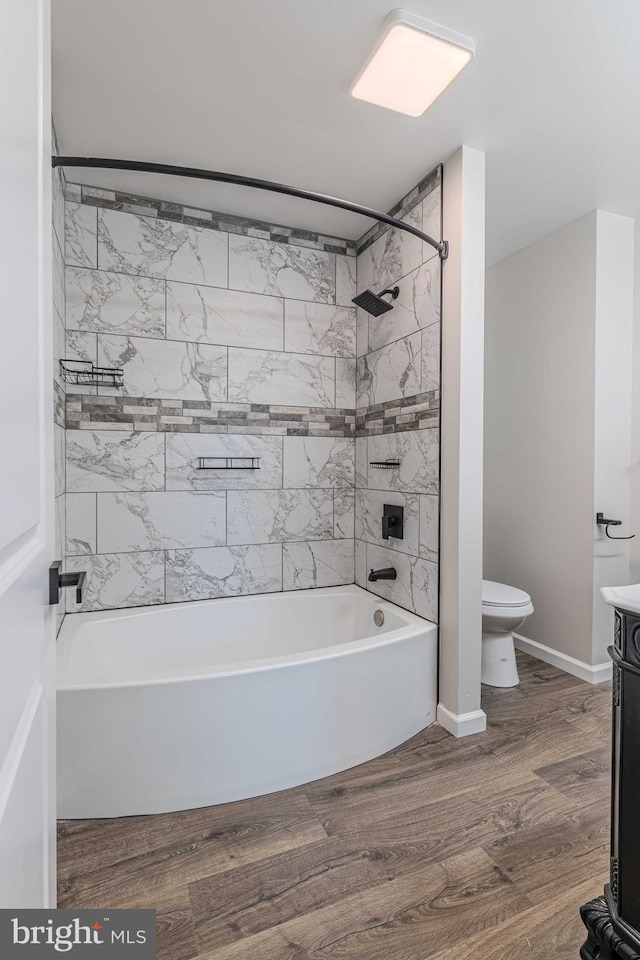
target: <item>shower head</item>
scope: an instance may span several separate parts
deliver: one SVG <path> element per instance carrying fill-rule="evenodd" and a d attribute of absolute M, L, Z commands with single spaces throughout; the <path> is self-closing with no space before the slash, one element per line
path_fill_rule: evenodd
<path fill-rule="evenodd" d="M 399 295 L 399 286 L 394 286 L 396 287 L 384 290 L 380 294 L 376 294 L 370 290 L 367 289 L 353 298 L 352 302 L 363 309 L 371 315 L 377 317 L 393 308 L 392 304 L 381 298 L 389 293 L 394 301 Z"/>

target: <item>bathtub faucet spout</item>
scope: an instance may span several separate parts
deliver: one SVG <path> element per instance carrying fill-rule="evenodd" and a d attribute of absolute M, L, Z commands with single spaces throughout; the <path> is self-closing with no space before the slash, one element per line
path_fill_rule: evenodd
<path fill-rule="evenodd" d="M 390 567 L 377 570 L 371 569 L 368 578 L 369 581 L 374 582 L 378 580 L 396 580 L 397 576 L 396 568 L 391 567 Z"/>

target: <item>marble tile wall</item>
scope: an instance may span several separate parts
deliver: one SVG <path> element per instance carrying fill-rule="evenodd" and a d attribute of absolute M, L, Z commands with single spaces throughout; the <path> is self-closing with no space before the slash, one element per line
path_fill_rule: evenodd
<path fill-rule="evenodd" d="M 353 582 L 355 495 L 355 442 L 352 438 L 224 435 L 88 430 L 68 430 L 66 449 L 66 569 L 88 569 L 90 584 L 81 609 L 70 595 L 67 599 L 67 611 L 99 609 L 348 583 Z M 260 456 L 261 470 L 230 472 L 198 470 L 199 456 Z"/>
<path fill-rule="evenodd" d="M 170 217 L 161 208 L 117 207 L 71 187 L 66 204 L 66 357 L 124 369 L 123 387 L 66 385 L 65 529 L 66 569 L 87 569 L 89 585 L 81 608 L 69 593 L 67 611 L 103 609 L 351 583 L 354 579 L 356 348 L 356 265 L 353 246 L 285 235 L 217 229 L 190 216 Z M 259 470 L 200 470 L 200 457 L 259 458 Z"/>
<path fill-rule="evenodd" d="M 122 389 L 88 388 L 74 392 L 146 398 L 355 409 L 356 351 L 356 311 L 350 300 L 355 294 L 355 258 L 342 254 L 242 235 L 67 201 L 66 231 L 67 241 L 66 294 L 67 356 L 123 368 L 124 382 Z"/>
<path fill-rule="evenodd" d="M 345 437 L 355 437 L 356 417 L 354 408 L 208 402 L 142 397 L 96 397 L 94 387 L 73 387 L 74 392 L 82 389 L 83 393 L 66 393 L 66 428 L 71 429 L 106 429 L 147 432 L 151 431 L 211 434 L 234 434 Z M 67 335 L 68 353 L 92 360 L 97 352 L 88 343 L 85 335 L 69 331 Z M 395 414 L 395 402 L 388 410 L 385 404 L 375 409 L 375 420 L 371 424 L 366 420 L 366 429 L 375 429 L 378 421 L 385 422 Z M 431 416 L 430 403 L 410 407 L 416 416 Z"/>
<path fill-rule="evenodd" d="M 377 318 L 358 311 L 356 326 L 357 372 L 355 530 L 355 580 L 359 585 L 432 621 L 438 621 L 440 337 L 441 303 L 441 263 L 436 250 L 412 235 L 376 226 L 358 242 L 357 288 L 377 291 L 398 284 L 400 292 L 392 310 Z M 441 187 L 439 171 L 434 171 L 399 204 L 395 213 L 436 239 L 441 239 Z M 404 507 L 404 538 L 383 540 L 381 519 L 385 503 Z M 397 580 L 369 582 L 367 578 L 370 568 L 396 567 Z M 389 460 L 400 461 L 397 468 L 381 469 L 371 464 Z"/>
<path fill-rule="evenodd" d="M 421 201 L 428 197 L 426 209 L 427 215 L 424 231 L 435 239 L 439 239 L 439 227 L 440 217 L 438 188 L 442 181 L 442 167 L 438 166 L 432 170 L 407 194 L 396 203 L 391 209 L 387 211 L 390 216 L 401 219 Z M 376 222 L 358 240 L 356 246 L 356 254 L 360 253 L 371 244 L 388 229 L 385 223 Z"/>

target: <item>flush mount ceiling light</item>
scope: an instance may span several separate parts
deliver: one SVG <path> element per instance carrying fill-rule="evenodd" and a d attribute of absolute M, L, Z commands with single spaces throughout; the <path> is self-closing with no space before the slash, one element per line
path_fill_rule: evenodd
<path fill-rule="evenodd" d="M 405 10 L 397 9 L 386 18 L 377 46 L 351 88 L 351 96 L 415 117 L 422 115 L 472 59 L 475 49 L 473 40 L 432 22 L 423 19 Z"/>

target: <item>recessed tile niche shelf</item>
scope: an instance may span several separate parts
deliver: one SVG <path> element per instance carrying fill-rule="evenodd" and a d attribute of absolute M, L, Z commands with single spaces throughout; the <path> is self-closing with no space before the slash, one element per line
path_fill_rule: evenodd
<path fill-rule="evenodd" d="M 198 469 L 203 470 L 260 470 L 260 457 L 198 457 Z"/>
<path fill-rule="evenodd" d="M 97 367 L 90 361 L 60 359 L 60 373 L 64 382 L 77 385 L 93 385 L 115 387 L 123 387 L 124 377 L 124 372 L 122 368 Z"/>
<path fill-rule="evenodd" d="M 371 468 L 380 469 L 392 469 L 400 467 L 400 460 L 389 459 L 384 461 L 372 461 L 368 464 Z"/>

